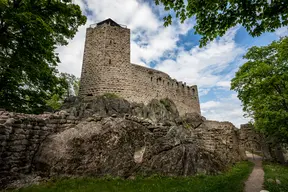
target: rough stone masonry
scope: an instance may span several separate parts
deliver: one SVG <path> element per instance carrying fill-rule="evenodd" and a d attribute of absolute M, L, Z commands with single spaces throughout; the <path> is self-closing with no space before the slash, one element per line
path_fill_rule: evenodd
<path fill-rule="evenodd" d="M 130 63 L 130 29 L 120 25 L 110 19 L 108 19 L 88 28 L 87 28 L 85 45 L 83 62 L 80 86 L 79 96 L 85 99 L 87 99 L 107 93 L 114 93 L 131 102 L 134 102 L 147 104 L 153 99 L 158 99 L 169 98 L 175 103 L 180 114 L 181 115 L 194 112 L 201 114 L 200 109 L 197 86 L 187 86 L 186 83 L 179 82 L 162 72 Z"/>

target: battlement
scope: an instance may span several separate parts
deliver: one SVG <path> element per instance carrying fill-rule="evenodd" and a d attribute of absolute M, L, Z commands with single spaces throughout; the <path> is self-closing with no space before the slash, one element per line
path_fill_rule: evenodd
<path fill-rule="evenodd" d="M 82 70 L 79 94 L 79 96 L 85 99 L 100 95 L 107 93 L 115 93 L 129 101 L 147 104 L 153 99 L 158 99 L 169 98 L 175 103 L 180 114 L 196 112 L 200 114 L 200 109 L 197 86 L 195 85 L 189 86 L 182 82 L 171 78 L 168 74 L 157 70 L 130 63 L 130 30 L 125 25 L 121 25 L 110 19 L 108 19 L 91 26 L 87 28 Z"/>
<path fill-rule="evenodd" d="M 135 72 L 138 73 L 142 73 L 142 79 L 146 79 L 147 82 L 153 84 L 150 86 L 157 86 L 159 90 L 160 89 L 166 89 L 172 91 L 174 90 L 184 94 L 187 94 L 187 96 L 196 96 L 197 85 L 189 86 L 187 85 L 181 81 L 177 81 L 176 79 L 172 79 L 169 75 L 163 72 L 153 69 L 145 67 L 135 64 L 131 64 L 134 69 Z"/>
<path fill-rule="evenodd" d="M 139 71 L 147 73 L 151 75 L 151 81 L 156 80 L 156 84 L 159 85 L 161 85 L 162 81 L 164 86 L 165 86 L 167 82 L 167 84 L 168 88 L 170 85 L 173 89 L 173 87 L 178 88 L 183 88 L 183 90 L 188 89 L 188 90 L 190 89 L 192 90 L 197 85 L 189 86 L 185 84 L 187 83 L 180 81 L 175 80 L 177 79 L 172 79 L 169 75 L 161 71 L 154 69 L 145 67 L 135 64 L 130 63 L 135 66 L 132 66 L 138 69 L 136 70 L 140 70 Z M 165 80 L 166 78 L 166 82 Z"/>
<path fill-rule="evenodd" d="M 90 25 L 90 28 L 93 28 L 105 25 L 105 24 L 111 26 L 115 26 L 124 28 L 128 28 L 127 27 L 126 25 L 116 23 L 116 22 L 109 18 L 110 19 L 107 19 L 103 21 L 93 24 Z"/>

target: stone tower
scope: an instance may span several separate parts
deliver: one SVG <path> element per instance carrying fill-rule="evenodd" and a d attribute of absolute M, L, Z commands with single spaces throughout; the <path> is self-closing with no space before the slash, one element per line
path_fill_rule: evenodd
<path fill-rule="evenodd" d="M 126 92 L 130 89 L 129 86 L 130 85 L 129 80 L 131 79 L 130 70 L 130 29 L 124 26 L 119 25 L 111 19 L 107 19 L 93 26 L 87 27 L 82 70 L 80 84 L 79 96 L 83 98 L 89 98 L 89 96 L 94 96 L 103 94 L 108 92 L 111 93 L 116 93 L 125 96 L 122 92 Z"/>

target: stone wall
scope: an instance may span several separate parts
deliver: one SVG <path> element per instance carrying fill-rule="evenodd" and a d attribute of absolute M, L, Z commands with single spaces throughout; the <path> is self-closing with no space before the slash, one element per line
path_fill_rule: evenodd
<path fill-rule="evenodd" d="M 21 174 L 26 174 L 31 172 L 33 159 L 40 145 L 45 139 L 48 136 L 53 133 L 55 133 L 74 125 L 78 122 L 75 117 L 67 116 L 67 113 L 46 114 L 38 115 L 31 115 L 7 112 L 8 111 L 0 111 L 0 142 L 1 146 L 0 151 L 0 185 L 8 180 L 13 179 L 13 177 L 17 177 Z"/>
<path fill-rule="evenodd" d="M 212 152 L 216 153 L 220 158 L 226 159 L 227 163 L 233 163 L 241 160 L 245 158 L 245 154 L 240 150 L 239 145 L 238 129 L 237 129 L 232 123 L 228 122 L 208 121 L 204 121 L 196 130 L 195 128 L 195 134 L 200 135 L 196 138 L 198 138 L 198 142 L 202 143 L 205 149 Z"/>
<path fill-rule="evenodd" d="M 153 99 L 158 99 L 167 98 L 172 100 L 176 105 L 180 115 L 184 115 L 186 113 L 190 113 L 195 112 L 200 114 L 200 107 L 199 103 L 197 86 L 187 86 L 186 83 L 179 82 L 172 78 L 168 75 L 160 71 L 133 64 L 132 65 L 132 72 L 133 78 L 132 82 L 134 93 L 134 97 L 130 99 L 135 102 L 147 104 Z"/>
<path fill-rule="evenodd" d="M 187 86 L 186 83 L 178 82 L 162 72 L 130 63 L 130 30 L 122 27 L 103 24 L 103 25 L 87 29 L 83 62 L 80 86 L 79 95 L 81 97 L 89 100 L 96 96 L 102 95 L 106 93 L 114 93 L 132 102 L 148 104 L 153 99 L 159 99 L 168 98 L 174 101 L 181 116 L 187 113 L 195 112 L 201 114 L 200 109 L 197 86 Z"/>
<path fill-rule="evenodd" d="M 252 126 L 248 124 L 242 124 L 239 131 L 240 145 L 248 151 L 253 152 L 262 152 L 263 148 L 263 146 L 265 143 L 264 135 L 260 134 L 261 133 L 256 132 Z"/>
<path fill-rule="evenodd" d="M 243 150 L 257 153 L 263 155 L 264 159 L 272 161 L 276 161 L 281 163 L 283 164 L 288 162 L 288 157 L 285 156 L 288 154 L 286 145 L 279 142 L 276 142 L 268 138 L 262 133 L 255 129 L 252 125 L 248 124 L 244 124 L 240 126 L 239 135 L 239 145 Z"/>

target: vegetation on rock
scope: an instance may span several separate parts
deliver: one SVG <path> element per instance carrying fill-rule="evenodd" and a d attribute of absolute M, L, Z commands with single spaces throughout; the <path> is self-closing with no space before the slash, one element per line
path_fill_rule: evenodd
<path fill-rule="evenodd" d="M 246 162 L 238 163 L 227 172 L 215 176 L 201 175 L 190 177 L 166 177 L 154 176 L 146 178 L 137 177 L 134 179 L 128 179 L 126 180 L 118 178 L 111 178 L 111 177 L 99 179 L 93 178 L 60 179 L 28 187 L 16 190 L 14 191 L 21 192 L 57 192 L 68 191 L 72 192 L 76 191 L 87 192 L 103 192 L 101 191 L 110 192 L 114 191 L 121 192 L 156 192 L 160 191 L 175 192 L 186 192 L 190 191 L 197 192 L 243 192 L 244 182 L 247 178 L 253 167 L 252 163 Z"/>
<path fill-rule="evenodd" d="M 102 97 L 112 99 L 116 98 L 120 98 L 117 94 L 113 93 L 106 93 L 102 95 L 104 96 Z"/>
<path fill-rule="evenodd" d="M 279 142 L 288 142 L 288 88 L 287 90 L 288 84 L 288 38 L 284 38 L 280 40 L 272 42 L 270 45 L 261 47 L 251 47 L 244 57 L 248 61 L 242 65 L 236 75 L 232 80 L 231 85 L 231 89 L 238 92 L 238 98 L 242 101 L 244 110 L 249 117 L 253 118 L 255 127 L 263 132 L 271 138 L 275 139 Z"/>
<path fill-rule="evenodd" d="M 61 97 L 65 92 L 65 81 L 58 73 L 56 69 L 57 65 L 60 61 L 58 56 L 55 52 L 56 46 L 61 45 L 67 45 L 69 39 L 73 38 L 79 26 L 85 24 L 86 18 L 81 12 L 80 7 L 72 3 L 72 0 L 40 0 L 36 1 L 20 0 L 1 0 L 0 3 L 0 92 L 0 107 L 10 111 L 24 112 L 29 113 L 41 113 L 46 107 L 46 100 L 50 99 L 55 93 Z"/>
<path fill-rule="evenodd" d="M 237 25 L 240 24 L 247 30 L 250 35 L 254 36 L 258 36 L 265 32 L 272 32 L 276 29 L 288 25 L 288 19 L 287 10 L 288 2 L 281 0 L 275 1 L 259 0 L 253 1 L 233 0 L 235 1 L 227 0 L 208 0 L 204 1 L 194 0 L 188 0 L 187 2 L 183 0 L 155 0 L 156 5 L 164 4 L 163 5 L 166 11 L 174 10 L 175 16 L 182 22 L 189 18 L 196 17 L 196 24 L 194 28 L 196 33 L 202 35 L 202 39 L 200 41 L 200 46 L 206 45 L 208 41 L 212 40 L 219 36 L 223 36 L 228 29 Z M 172 15 L 170 14 L 164 17 L 164 26 L 169 26 L 172 22 Z"/>
<path fill-rule="evenodd" d="M 167 97 L 166 99 L 160 99 L 160 103 L 164 105 L 167 110 L 170 111 L 171 105 L 171 99 L 170 101 Z"/>

